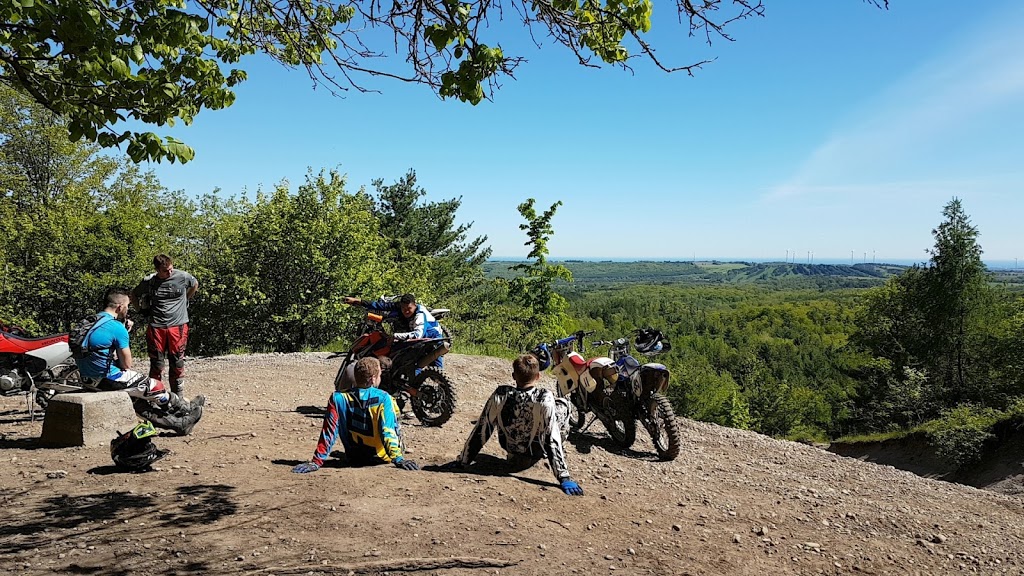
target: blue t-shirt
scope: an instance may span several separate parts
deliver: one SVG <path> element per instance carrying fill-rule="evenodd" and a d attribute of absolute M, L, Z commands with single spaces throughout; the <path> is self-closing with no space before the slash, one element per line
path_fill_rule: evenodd
<path fill-rule="evenodd" d="M 94 326 L 83 344 L 87 349 L 99 349 L 76 361 L 77 365 L 82 376 L 89 378 L 99 378 L 116 375 L 122 370 L 117 366 L 115 351 L 121 349 L 129 347 L 129 335 L 125 325 L 113 318 L 111 314 L 104 312 L 100 312 L 101 317 Z"/>

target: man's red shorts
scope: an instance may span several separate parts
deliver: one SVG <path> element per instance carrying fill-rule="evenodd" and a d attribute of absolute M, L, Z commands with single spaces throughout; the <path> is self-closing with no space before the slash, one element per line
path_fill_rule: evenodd
<path fill-rule="evenodd" d="M 147 351 L 150 358 L 164 358 L 176 356 L 183 356 L 187 342 L 188 332 L 188 324 L 178 326 L 166 327 L 148 327 L 146 333 Z"/>

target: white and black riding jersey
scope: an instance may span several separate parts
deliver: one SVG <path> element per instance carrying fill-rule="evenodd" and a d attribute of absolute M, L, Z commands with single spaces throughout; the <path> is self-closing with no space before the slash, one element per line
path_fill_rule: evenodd
<path fill-rule="evenodd" d="M 526 389 L 505 385 L 499 387 L 487 401 L 480 416 L 461 453 L 460 460 L 466 466 L 474 460 L 496 429 L 500 443 L 510 455 L 540 457 L 547 456 L 552 471 L 558 480 L 570 477 L 566 462 L 562 441 L 563 434 L 562 429 L 567 427 L 568 406 L 559 406 L 554 394 L 547 389 L 534 387 Z"/>

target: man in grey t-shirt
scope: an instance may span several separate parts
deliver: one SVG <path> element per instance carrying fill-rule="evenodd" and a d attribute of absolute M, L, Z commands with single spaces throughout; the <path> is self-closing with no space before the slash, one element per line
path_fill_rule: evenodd
<path fill-rule="evenodd" d="M 148 355 L 150 359 L 150 378 L 162 379 L 164 363 L 169 359 L 168 381 L 173 392 L 184 398 L 184 357 L 188 334 L 188 302 L 198 290 L 198 282 L 190 273 L 173 268 L 173 260 L 163 253 L 153 258 L 155 273 L 146 276 L 132 292 L 133 304 L 150 317 L 146 334 Z"/>

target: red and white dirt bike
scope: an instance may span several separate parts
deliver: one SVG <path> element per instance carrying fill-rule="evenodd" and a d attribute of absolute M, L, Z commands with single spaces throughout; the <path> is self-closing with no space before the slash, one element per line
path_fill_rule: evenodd
<path fill-rule="evenodd" d="M 51 396 L 59 392 L 78 391 L 82 389 L 79 374 L 68 344 L 68 334 L 57 334 L 38 338 L 30 337 L 21 329 L 0 324 L 0 395 L 7 396 L 25 394 L 30 417 L 34 417 L 34 403 L 38 403 L 44 410 Z"/>
<path fill-rule="evenodd" d="M 392 362 L 389 374 L 382 378 L 380 388 L 393 396 L 401 403 L 409 401 L 414 413 L 423 424 L 429 426 L 441 426 L 449 420 L 454 413 L 457 400 L 456 389 L 444 370 L 430 365 L 450 350 L 450 338 L 426 338 L 392 342 L 383 324 L 389 320 L 378 314 L 367 313 L 359 327 L 356 338 L 348 351 L 336 353 L 330 357 L 342 357 L 342 362 L 335 379 L 335 391 L 347 390 L 354 382 L 353 366 L 356 361 L 364 357 L 389 357 Z M 447 314 L 448 309 L 431 309 L 431 314 L 439 321 Z"/>
<path fill-rule="evenodd" d="M 680 452 L 680 432 L 671 403 L 665 395 L 669 384 L 669 371 L 663 364 L 651 363 L 642 364 L 629 353 L 631 342 L 623 337 L 613 341 L 594 341 L 591 346 L 610 346 L 610 357 L 583 358 L 584 338 L 593 332 L 579 331 L 572 335 L 554 342 L 541 344 L 531 350 L 543 366 L 548 366 L 558 380 L 558 394 L 571 402 L 570 425 L 575 432 L 585 430 L 584 417 L 588 411 L 603 423 L 614 442 L 624 449 L 632 446 L 636 438 L 636 421 L 640 422 L 650 435 L 659 458 L 665 461 L 674 460 Z M 653 329 L 637 330 L 632 347 L 645 356 L 654 356 L 670 349 L 670 345 L 661 332 Z"/>

